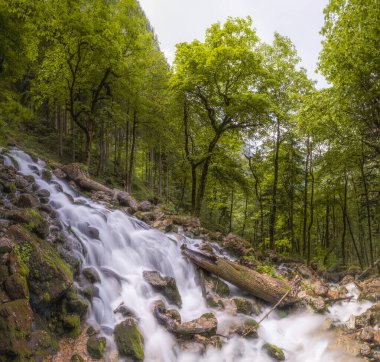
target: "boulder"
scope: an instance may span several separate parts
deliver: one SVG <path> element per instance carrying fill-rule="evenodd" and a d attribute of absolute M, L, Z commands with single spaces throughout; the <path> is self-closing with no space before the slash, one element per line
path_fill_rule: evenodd
<path fill-rule="evenodd" d="M 117 193 L 116 197 L 118 201 L 120 206 L 127 207 L 129 207 L 134 210 L 132 211 L 137 211 L 138 209 L 138 205 L 136 201 L 128 192 L 122 191 Z"/>
<path fill-rule="evenodd" d="M 169 302 L 178 306 L 181 307 L 182 303 L 181 297 L 178 290 L 175 279 L 171 277 L 166 276 L 166 277 L 161 276 L 159 272 L 155 271 L 144 271 L 143 274 L 144 279 L 157 291 L 163 294 L 167 298 Z"/>
<path fill-rule="evenodd" d="M 142 336 L 138 328 L 136 321 L 132 318 L 128 318 L 116 326 L 114 331 L 115 341 L 120 355 L 125 357 L 129 357 L 136 360 L 141 361 L 144 359 L 144 354 L 143 345 L 144 341 Z"/>
<path fill-rule="evenodd" d="M 60 257 L 56 251 L 49 243 L 42 239 L 38 239 L 26 229 L 20 225 L 13 225 L 8 229 L 9 236 L 20 242 L 19 249 L 22 256 L 22 264 L 28 269 L 28 281 L 30 296 L 30 303 L 37 309 L 43 308 L 48 304 L 52 304 L 65 295 L 67 291 L 73 283 L 73 277 L 70 268 Z"/>
<path fill-rule="evenodd" d="M 285 355 L 282 349 L 272 344 L 266 343 L 263 347 L 267 352 L 269 356 L 276 360 L 281 361 L 285 360 Z"/>
<path fill-rule="evenodd" d="M 149 201 L 145 200 L 146 201 L 142 201 L 138 206 L 138 210 L 144 212 L 148 212 L 152 210 L 153 209 L 153 205 Z"/>
<path fill-rule="evenodd" d="M 0 254 L 7 253 L 8 253 L 13 250 L 14 246 L 15 246 L 14 242 L 10 239 L 4 236 L 2 237 L 0 237 Z"/>
<path fill-rule="evenodd" d="M 33 318 L 33 313 L 27 300 L 25 299 L 21 299 L 6 303 L 0 305 L 0 356 L 4 356 L 6 360 L 24 360 L 26 356 L 29 356 L 31 352 L 26 342 L 25 336 L 27 336 L 31 329 Z"/>
<path fill-rule="evenodd" d="M 17 201 L 17 206 L 24 208 L 37 208 L 39 205 L 40 204 L 38 198 L 32 194 L 26 193 L 24 193 L 20 195 Z"/>
<path fill-rule="evenodd" d="M 95 336 L 90 336 L 88 340 L 87 341 L 87 350 L 90 356 L 95 359 L 99 359 L 103 358 L 104 353 L 106 345 L 106 338 L 104 337 L 100 337 L 93 335 Z"/>
<path fill-rule="evenodd" d="M 122 303 L 114 310 L 114 313 L 120 313 L 122 316 L 127 317 L 131 317 L 136 319 L 136 315 L 134 311 Z"/>

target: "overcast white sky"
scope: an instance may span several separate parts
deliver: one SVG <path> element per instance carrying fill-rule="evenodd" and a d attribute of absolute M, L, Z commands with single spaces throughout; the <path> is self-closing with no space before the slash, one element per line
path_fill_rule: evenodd
<path fill-rule="evenodd" d="M 291 38 L 297 49 L 299 54 L 303 61 L 302 65 L 308 70 L 309 77 L 318 80 L 318 88 L 328 85 L 321 75 L 315 74 L 316 64 L 318 60 L 318 54 L 321 49 L 321 37 L 319 33 L 324 21 L 323 16 L 323 10 L 329 0 L 139 0 L 141 5 L 155 30 L 159 40 L 161 48 L 171 64 L 173 60 L 175 51 L 175 45 L 180 42 L 190 42 L 195 39 L 203 40 L 205 31 L 211 24 L 219 21 L 223 23 L 228 16 L 239 17 L 251 16 L 259 37 L 264 41 L 270 43 L 273 39 L 273 33 L 276 31 Z"/>

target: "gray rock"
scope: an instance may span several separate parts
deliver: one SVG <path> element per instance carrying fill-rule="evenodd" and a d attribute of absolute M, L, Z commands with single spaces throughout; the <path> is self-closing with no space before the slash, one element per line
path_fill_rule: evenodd
<path fill-rule="evenodd" d="M 163 294 L 167 298 L 169 302 L 178 306 L 181 307 L 182 303 L 181 297 L 178 290 L 175 279 L 171 277 L 166 276 L 166 277 L 161 276 L 159 272 L 155 271 L 144 271 L 143 274 L 144 279 L 157 291 Z"/>

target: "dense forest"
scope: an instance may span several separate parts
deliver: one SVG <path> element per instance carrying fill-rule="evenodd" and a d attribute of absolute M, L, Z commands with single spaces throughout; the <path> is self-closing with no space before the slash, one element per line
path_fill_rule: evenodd
<path fill-rule="evenodd" d="M 136 0 L 105 1 L 101 0 L 0 0 L 0 143 L 16 142 L 44 157 L 63 162 L 81 162 L 93 177 L 112 187 L 123 188 L 139 199 L 161 199 L 173 212 L 197 215 L 208 229 L 237 234 L 246 239 L 256 248 L 269 249 L 323 266 L 334 264 L 368 266 L 375 263 L 380 253 L 380 82 L 380 8 L 377 0 L 331 0 L 325 11 L 325 23 L 321 31 L 324 40 L 318 67 L 331 86 L 318 90 L 314 81 L 309 79 L 291 39 L 276 33 L 272 44 L 263 43 L 257 36 L 252 18 L 230 18 L 223 24 L 213 24 L 206 31 L 204 41 L 178 44 L 174 64 L 170 66 L 161 51 L 153 29 Z"/>

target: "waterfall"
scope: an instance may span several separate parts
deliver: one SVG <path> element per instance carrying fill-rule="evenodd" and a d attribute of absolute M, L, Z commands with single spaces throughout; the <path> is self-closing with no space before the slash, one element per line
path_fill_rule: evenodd
<path fill-rule="evenodd" d="M 96 285 L 99 293 L 93 298 L 86 322 L 97 327 L 107 339 L 108 351 L 116 348 L 113 339 L 113 328 L 124 319 L 120 314 L 113 312 L 122 302 L 138 315 L 138 325 L 144 337 L 145 362 L 196 362 L 200 361 L 219 362 L 273 361 L 263 349 L 264 342 L 272 343 L 283 349 L 288 361 L 319 361 L 328 362 L 347 361 L 351 359 L 333 346 L 331 332 L 325 331 L 322 327 L 326 319 L 330 318 L 344 323 L 352 313 L 358 315 L 370 307 L 371 303 L 344 301 L 335 305 L 324 315 L 305 312 L 293 314 L 283 318 L 275 311 L 263 322 L 258 330 L 259 338 L 250 340 L 235 336 L 225 341 L 221 350 L 209 346 L 203 356 L 196 352 L 182 350 L 178 345 L 175 338 L 156 322 L 151 310 L 152 302 L 163 296 L 154 291 L 142 276 L 144 270 L 157 270 L 163 275 L 175 278 L 183 302 L 181 308 L 169 306 L 178 310 L 184 322 L 200 317 L 205 312 L 213 312 L 218 320 L 218 333 L 235 321 L 251 318 L 240 314 L 233 316 L 224 311 L 218 311 L 207 306 L 202 296 L 195 269 L 181 254 L 180 247 L 183 242 L 194 245 L 203 241 L 186 238 L 176 238 L 151 228 L 121 211 L 108 209 L 103 205 L 80 195 L 66 183 L 53 175 L 51 181 L 47 182 L 41 176 L 45 163 L 39 160 L 35 162 L 30 156 L 18 149 L 12 149 L 5 161 L 11 165 L 10 157 L 17 162 L 20 172 L 25 175 L 33 175 L 39 187 L 50 192 L 50 206 L 55 210 L 67 236 L 71 238 L 73 233 L 79 238 L 76 252 L 83 268 L 90 266 L 96 269 L 101 279 Z M 232 287 L 232 294 L 238 295 L 242 292 Z M 357 293 L 354 286 L 350 286 L 350 293 Z"/>

